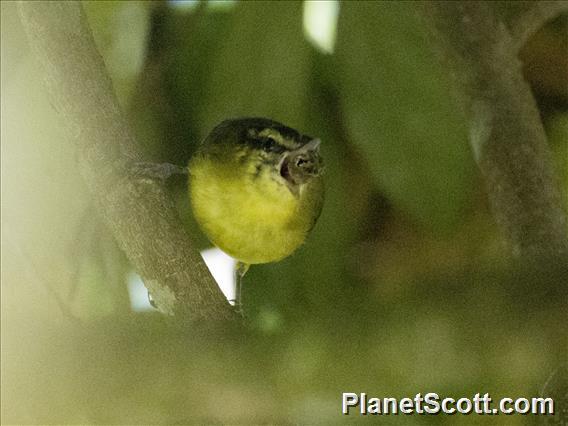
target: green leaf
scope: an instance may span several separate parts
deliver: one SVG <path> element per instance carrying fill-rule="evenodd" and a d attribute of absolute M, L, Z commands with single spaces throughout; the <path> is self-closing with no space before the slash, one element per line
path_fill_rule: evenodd
<path fill-rule="evenodd" d="M 336 55 L 339 66 L 337 76 L 340 84 L 341 98 L 349 134 L 368 159 L 375 183 L 397 207 L 411 215 L 416 222 L 438 230 L 450 229 L 458 223 L 466 207 L 470 202 L 474 165 L 468 144 L 464 118 L 455 106 L 450 91 L 448 76 L 430 47 L 425 29 L 416 15 L 414 3 L 384 2 L 343 2 L 338 25 L 338 35 Z"/>
<path fill-rule="evenodd" d="M 274 119 L 301 130 L 305 121 L 304 101 L 308 82 L 310 49 L 302 33 L 302 3 L 270 2 L 242 2 L 237 5 L 233 12 L 218 53 L 213 62 L 202 109 L 198 121 L 201 125 L 203 135 L 219 122 L 229 117 L 248 116 L 262 116 Z"/>
<path fill-rule="evenodd" d="M 568 144 L 566 143 L 568 140 L 568 113 L 560 113 L 553 116 L 546 124 L 546 128 L 549 141 L 555 162 L 555 167 L 561 183 L 561 187 L 564 193 L 564 200 L 566 209 L 568 212 Z"/>
<path fill-rule="evenodd" d="M 128 2 L 120 1 L 84 1 L 83 5 L 97 45 L 113 81 L 117 96 L 122 105 L 126 104 L 134 88 L 136 79 L 143 66 L 148 30 L 150 22 L 149 14 L 154 3 L 137 1 Z"/>

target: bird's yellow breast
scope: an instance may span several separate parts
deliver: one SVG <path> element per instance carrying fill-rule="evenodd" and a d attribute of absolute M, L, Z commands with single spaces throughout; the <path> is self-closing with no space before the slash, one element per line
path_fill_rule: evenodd
<path fill-rule="evenodd" d="M 210 240 L 228 254 L 244 263 L 251 264 L 266 263 L 280 260 L 289 255 L 303 242 L 319 213 L 320 207 L 311 205 L 313 212 L 305 210 L 310 198 L 309 194 L 315 190 L 314 182 L 305 184 L 295 196 L 269 167 L 260 169 L 253 164 L 221 164 L 205 156 L 199 156 L 190 163 L 189 189 L 192 207 L 196 219 Z"/>

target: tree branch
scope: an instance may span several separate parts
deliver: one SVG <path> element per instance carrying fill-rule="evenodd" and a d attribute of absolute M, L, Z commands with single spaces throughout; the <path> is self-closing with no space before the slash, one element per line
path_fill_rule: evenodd
<path fill-rule="evenodd" d="M 423 12 L 438 41 L 441 52 L 456 83 L 456 89 L 470 123 L 470 142 L 487 187 L 494 214 L 510 243 L 514 253 L 526 257 L 560 256 L 565 261 L 568 257 L 568 235 L 566 214 L 563 210 L 559 185 L 554 175 L 551 157 L 544 130 L 530 88 L 523 78 L 520 62 L 517 57 L 518 40 L 514 40 L 492 2 L 457 1 L 453 2 L 424 2 Z M 527 21 L 527 12 L 515 15 L 522 21 Z M 532 27 L 537 27 L 535 18 Z"/>
<path fill-rule="evenodd" d="M 81 172 L 91 191 L 101 212 L 119 244 L 143 279 L 159 309 L 168 314 L 182 315 L 191 319 L 230 319 L 235 315 L 186 233 L 162 184 L 156 180 L 136 178 L 129 170 L 132 164 L 141 160 L 134 138 L 120 110 L 102 59 L 97 50 L 80 3 L 65 1 L 20 1 L 19 7 L 22 23 L 26 31 L 31 49 L 43 67 L 47 92 L 60 113 L 77 148 Z"/>

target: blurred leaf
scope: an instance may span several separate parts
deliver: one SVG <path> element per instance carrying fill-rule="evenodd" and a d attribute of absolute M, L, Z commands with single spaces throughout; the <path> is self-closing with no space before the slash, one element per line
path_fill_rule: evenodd
<path fill-rule="evenodd" d="M 93 207 L 88 189 L 79 172 L 76 148 L 70 141 L 64 127 L 64 117 L 54 107 L 44 88 L 42 69 L 31 54 L 18 14 L 16 3 L 4 2 L 2 6 L 2 22 L 10 22 L 9 26 L 2 26 L 2 41 L 6 35 L 11 47 L 2 51 L 2 112 L 1 116 L 2 164 L 2 234 L 3 266 L 7 265 L 4 258 L 5 253 L 10 267 L 3 267 L 1 284 L 11 288 L 9 304 L 19 305 L 29 315 L 44 315 L 52 320 L 60 317 L 68 319 L 69 315 L 83 318 L 128 312 L 129 308 L 125 285 L 121 273 L 125 261 L 108 230 L 102 226 L 94 230 L 92 225 L 101 223 L 101 219 Z M 105 243 L 99 252 L 95 252 L 94 236 Z"/>
<path fill-rule="evenodd" d="M 175 121 L 174 129 L 170 131 L 178 131 L 177 140 L 168 139 L 164 148 L 174 152 L 186 162 L 203 137 L 199 133 L 200 127 L 198 119 L 199 113 L 205 106 L 208 82 L 210 77 L 214 59 L 227 35 L 227 29 L 232 18 L 231 10 L 206 8 L 200 7 L 189 13 L 184 13 L 174 10 L 165 11 L 162 23 L 163 29 L 161 37 L 153 48 L 161 61 L 165 89 Z"/>
<path fill-rule="evenodd" d="M 113 81 L 119 101 L 125 106 L 134 88 L 135 81 L 143 66 L 149 23 L 149 13 L 154 2 L 94 1 L 84 1 L 83 5 L 97 45 Z"/>
<path fill-rule="evenodd" d="M 450 81 L 430 48 L 425 30 L 414 12 L 415 3 L 373 2 L 347 2 L 342 5 L 338 26 L 337 59 L 339 64 L 337 76 L 341 86 L 341 98 L 350 135 L 363 151 L 370 164 L 375 182 L 397 206 L 410 214 L 419 223 L 439 230 L 452 229 L 461 218 L 465 207 L 469 204 L 474 166 L 468 145 L 464 119 L 454 106 L 448 85 Z"/>
<path fill-rule="evenodd" d="M 557 174 L 560 178 L 564 193 L 564 199 L 566 208 L 568 211 L 568 113 L 559 113 L 552 117 L 546 124 L 547 135 L 554 155 L 555 163 L 557 170 Z"/>
<path fill-rule="evenodd" d="M 11 321 L 2 322 L 2 356 L 8 367 L 2 370 L 2 419 L 5 424 L 316 424 L 410 424 L 507 424 L 530 424 L 539 416 L 400 416 L 358 417 L 341 415 L 341 393 L 352 389 L 376 396 L 406 397 L 432 389 L 443 397 L 470 397 L 480 391 L 490 393 L 494 400 L 501 397 L 537 396 L 551 374 L 566 362 L 566 270 L 527 273 L 517 266 L 513 275 L 494 270 L 461 272 L 450 279 L 419 281 L 397 301 L 368 299 L 371 310 L 354 309 L 348 314 L 337 312 L 331 304 L 325 314 L 338 316 L 338 324 L 326 325 L 318 321 L 302 322 L 288 332 L 268 337 L 234 327 L 205 331 L 156 314 L 96 321 L 85 327 L 58 326 L 33 316 L 10 316 Z M 561 401 L 554 401 L 557 413 L 562 411 Z M 546 390 L 557 389 L 555 377 Z"/>
<path fill-rule="evenodd" d="M 309 48 L 302 31 L 302 2 L 240 2 L 234 10 L 221 46 L 213 64 L 209 81 L 198 119 L 203 135 L 219 122 L 230 117 L 243 116 L 262 116 L 271 118 L 301 130 L 305 122 L 304 101 L 308 82 L 309 62 Z"/>

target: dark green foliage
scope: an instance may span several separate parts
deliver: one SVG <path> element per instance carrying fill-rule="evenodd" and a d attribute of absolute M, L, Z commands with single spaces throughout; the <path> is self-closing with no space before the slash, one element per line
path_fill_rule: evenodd
<path fill-rule="evenodd" d="M 395 205 L 411 215 L 414 220 L 436 231 L 456 229 L 471 201 L 474 162 L 469 148 L 464 117 L 456 108 L 449 85 L 449 77 L 442 67 L 428 39 L 428 35 L 416 12 L 416 4 L 388 2 L 348 2 L 342 6 L 338 27 L 336 79 L 339 83 L 345 122 L 350 136 L 372 165 L 370 169 L 375 183 Z"/>
<path fill-rule="evenodd" d="M 469 147 L 467 122 L 454 102 L 448 72 L 438 62 L 414 2 L 341 2 L 334 54 L 323 54 L 306 39 L 302 28 L 302 2 L 245 1 L 223 5 L 200 2 L 188 9 L 176 8 L 169 2 L 86 2 L 87 15 L 119 96 L 148 160 L 185 165 L 200 142 L 217 123 L 231 117 L 264 116 L 319 138 L 325 164 L 326 200 L 320 219 L 304 245 L 294 255 L 278 263 L 253 266 L 244 277 L 245 322 L 230 330 L 186 329 L 157 313 L 133 313 L 128 310 L 124 276 L 131 268 L 116 248 L 75 168 L 73 153 L 60 150 L 61 135 L 44 136 L 44 128 L 56 129 L 56 112 L 36 99 L 42 97 L 21 33 L 5 50 L 6 6 L 2 5 L 3 99 L 23 99 L 48 111 L 42 121 L 28 119 L 42 114 L 23 103 L 16 118 L 2 105 L 3 149 L 13 181 L 21 180 L 25 169 L 29 186 L 5 194 L 19 203 L 3 203 L 2 215 L 15 222 L 21 217 L 25 243 L 39 260 L 33 280 L 19 271 L 30 266 L 23 256 L 3 255 L 3 281 L 12 281 L 3 294 L 11 321 L 1 343 L 10 349 L 8 371 L 1 379 L 13 408 L 9 423 L 295 424 L 379 422 L 387 424 L 476 423 L 480 416 L 419 416 L 365 419 L 339 416 L 341 391 L 364 392 L 378 396 L 408 396 L 427 391 L 458 397 L 489 391 L 495 397 L 538 396 L 547 378 L 567 358 L 566 268 L 552 262 L 543 269 L 509 262 L 486 203 L 485 194 Z M 543 112 L 565 189 L 568 182 L 566 101 L 558 109 Z M 167 182 L 189 233 L 203 249 L 210 245 L 191 217 L 184 177 Z M 38 275 L 53 286 L 84 324 L 63 326 L 46 321 L 62 315 Z M 6 121 L 22 130 L 16 142 L 4 147 Z M 501 424 L 532 422 L 533 417 L 500 417 Z M 5 72 L 5 58 L 28 69 L 27 74 L 16 67 Z M 5 87 L 6 74 L 19 80 Z M 495 425 L 495 418 L 484 417 L 480 421 Z"/>

